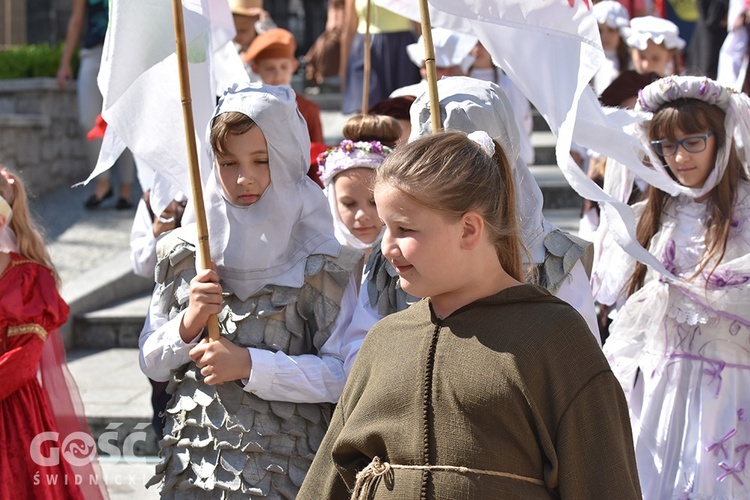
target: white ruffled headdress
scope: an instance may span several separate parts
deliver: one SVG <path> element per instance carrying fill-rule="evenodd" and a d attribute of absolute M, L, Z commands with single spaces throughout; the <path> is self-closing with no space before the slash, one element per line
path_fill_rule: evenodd
<path fill-rule="evenodd" d="M 330 149 L 318 156 L 319 176 L 325 187 L 324 191 L 327 196 L 330 210 L 333 217 L 334 233 L 339 242 L 363 250 L 370 248 L 381 240 L 378 236 L 372 244 L 363 242 L 350 232 L 339 215 L 336 198 L 334 178 L 341 172 L 354 168 L 368 168 L 375 169 L 379 167 L 387 156 L 392 152 L 391 148 L 382 145 L 379 141 L 365 142 L 355 142 L 348 140 L 343 140 L 338 147 Z M 380 236 L 384 232 L 381 228 Z"/>
<path fill-rule="evenodd" d="M 332 219 L 324 196 L 318 185 L 308 177 L 310 142 L 305 122 L 297 107 L 293 90 L 287 86 L 271 86 L 260 83 L 236 84 L 226 91 L 215 110 L 214 117 L 227 112 L 240 112 L 252 119 L 264 134 L 268 148 L 271 183 L 259 200 L 250 206 L 232 205 L 226 198 L 218 178 L 215 161 L 207 183 L 205 199 L 211 255 L 223 284 L 242 301 L 268 284 L 299 288 L 303 284 L 306 259 L 311 254 L 339 255 L 341 245 L 334 236 Z"/>
<path fill-rule="evenodd" d="M 619 30 L 620 34 L 623 38 L 627 38 L 630 32 L 629 28 L 630 24 L 630 18 L 627 10 L 619 1 L 613 0 L 603 0 L 593 5 L 592 10 L 598 24 L 602 24 L 606 25 L 610 28 Z"/>
<path fill-rule="evenodd" d="M 678 26 L 669 20 L 652 16 L 644 16 L 631 19 L 630 24 L 630 33 L 626 40 L 628 46 L 641 50 L 645 50 L 648 46 L 647 42 L 650 40 L 656 44 L 663 45 L 668 49 L 682 50 L 686 45 L 686 41 L 679 36 L 679 30 Z"/>

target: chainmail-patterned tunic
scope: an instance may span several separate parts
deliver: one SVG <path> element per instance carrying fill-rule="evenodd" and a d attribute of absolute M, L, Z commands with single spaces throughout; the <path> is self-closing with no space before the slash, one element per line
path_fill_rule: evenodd
<path fill-rule="evenodd" d="M 167 408 L 165 435 L 160 444 L 162 458 L 149 485 L 162 483 L 161 495 L 165 498 L 209 498 L 213 499 L 252 498 L 291 499 L 295 497 L 328 426 L 332 410 L 330 403 L 314 404 L 264 400 L 244 390 L 239 381 L 213 386 L 205 384 L 199 368 L 192 361 L 174 372 L 168 390 L 173 396 Z M 312 255 L 307 258 L 304 285 L 298 289 L 269 284 L 243 302 L 231 293 L 224 293 L 223 309 L 218 316 L 221 335 L 239 346 L 281 351 L 291 355 L 316 354 L 329 337 L 340 309 L 341 298 L 363 254 L 359 251 L 342 246 L 339 256 Z M 160 309 L 170 320 L 187 307 L 190 280 L 196 275 L 194 245 L 175 237 L 170 245 L 160 245 L 156 277 L 161 292 Z"/>

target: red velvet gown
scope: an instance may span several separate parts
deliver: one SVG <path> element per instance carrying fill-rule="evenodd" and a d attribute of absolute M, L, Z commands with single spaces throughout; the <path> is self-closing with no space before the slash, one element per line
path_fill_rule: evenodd
<path fill-rule="evenodd" d="M 47 335 L 66 321 L 70 309 L 58 293 L 50 270 L 15 253 L 11 253 L 11 261 L 0 277 L 0 498 L 39 499 L 84 499 L 83 494 L 68 463 L 62 459 L 63 452 L 60 440 L 46 440 L 32 451 L 32 442 L 35 436 L 45 432 L 57 432 L 47 397 L 37 378 L 41 354 Z M 55 449 L 59 451 L 60 460 L 49 460 L 55 465 L 39 466 L 33 459 L 32 455 L 42 462 L 42 458 L 55 457 Z"/>

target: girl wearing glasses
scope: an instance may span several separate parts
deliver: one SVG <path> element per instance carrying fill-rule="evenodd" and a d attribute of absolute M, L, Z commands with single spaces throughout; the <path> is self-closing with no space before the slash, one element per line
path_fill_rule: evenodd
<path fill-rule="evenodd" d="M 626 266 L 623 252 L 605 236 L 594 280 L 599 301 L 610 304 L 625 299 L 611 326 L 604 350 L 628 397 L 639 472 L 644 498 L 750 498 L 750 346 L 750 188 L 747 163 L 750 156 L 750 100 L 704 77 L 675 76 L 661 79 L 643 88 L 635 109 L 648 113 L 651 118 L 636 127 L 654 168 L 677 186 L 675 197 L 650 186 L 646 200 L 635 205 L 638 241 L 662 262 L 670 277 L 631 259 Z M 595 283 L 603 269 L 610 273 L 599 283 Z"/>

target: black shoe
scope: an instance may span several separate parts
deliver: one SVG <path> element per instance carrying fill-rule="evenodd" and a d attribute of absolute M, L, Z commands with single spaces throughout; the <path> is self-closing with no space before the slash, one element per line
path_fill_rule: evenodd
<path fill-rule="evenodd" d="M 98 207 L 101 203 L 104 200 L 111 197 L 113 194 L 111 187 L 104 195 L 102 198 L 96 198 L 96 194 L 92 194 L 85 202 L 85 208 L 90 209 Z"/>
<path fill-rule="evenodd" d="M 132 202 L 128 200 L 123 198 L 119 198 L 117 203 L 115 207 L 117 211 L 118 210 L 126 210 L 131 209 L 133 208 L 133 204 Z"/>

